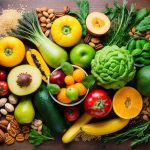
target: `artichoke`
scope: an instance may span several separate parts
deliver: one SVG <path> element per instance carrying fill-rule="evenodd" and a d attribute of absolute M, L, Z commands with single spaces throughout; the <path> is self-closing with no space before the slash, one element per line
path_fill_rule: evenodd
<path fill-rule="evenodd" d="M 97 80 L 99 85 L 107 89 L 118 89 L 126 85 L 126 83 L 130 81 L 134 78 L 136 70 L 135 65 L 134 67 L 134 62 L 133 58 L 124 47 L 120 48 L 118 46 L 114 45 L 112 46 L 106 46 L 101 50 L 97 51 L 97 52 L 94 59 L 92 60 L 91 65 L 91 72 L 93 75 Z"/>

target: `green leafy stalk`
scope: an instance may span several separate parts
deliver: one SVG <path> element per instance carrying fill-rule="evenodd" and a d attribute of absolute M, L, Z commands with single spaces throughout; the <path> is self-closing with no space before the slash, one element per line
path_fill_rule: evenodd
<path fill-rule="evenodd" d="M 35 145 L 36 146 L 40 145 L 45 141 L 49 140 L 53 140 L 54 138 L 51 136 L 50 131 L 47 127 L 48 126 L 43 125 L 42 132 L 42 134 L 39 134 L 38 131 L 37 131 L 33 129 L 31 131 L 29 135 L 29 143 Z"/>
<path fill-rule="evenodd" d="M 89 4 L 88 0 L 76 0 L 76 2 L 78 6 L 80 9 L 81 10 L 77 11 L 71 10 L 69 13 L 69 15 L 71 15 L 77 18 L 80 23 L 82 27 L 83 32 L 83 36 L 87 35 L 86 34 L 86 21 L 85 23 L 86 19 L 87 15 L 88 17 L 89 11 Z"/>
<path fill-rule="evenodd" d="M 105 142 L 109 142 L 112 141 L 118 143 L 122 143 L 128 140 L 132 140 L 131 145 L 132 146 L 136 146 L 142 144 L 144 144 L 150 141 L 150 121 L 147 122 L 140 125 L 138 125 L 122 133 L 120 133 L 110 136 L 105 136 L 101 139 Z"/>

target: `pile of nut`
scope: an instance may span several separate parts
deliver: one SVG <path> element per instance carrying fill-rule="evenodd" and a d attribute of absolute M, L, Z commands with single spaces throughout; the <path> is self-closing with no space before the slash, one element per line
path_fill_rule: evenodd
<path fill-rule="evenodd" d="M 99 50 L 103 48 L 103 44 L 101 44 L 99 38 L 93 37 L 89 34 L 87 34 L 84 39 L 84 43 L 88 44 L 97 50 Z"/>
<path fill-rule="evenodd" d="M 0 114 L 4 115 L 8 115 L 6 114 L 10 113 L 14 111 L 14 105 L 16 105 L 18 101 L 18 97 L 12 94 L 10 94 L 7 99 L 5 96 L 4 98 L 0 98 Z"/>
<path fill-rule="evenodd" d="M 32 121 L 31 128 L 37 130 L 39 134 L 42 134 L 42 130 L 43 124 L 42 120 L 38 119 L 35 119 Z"/>
<path fill-rule="evenodd" d="M 43 32 L 47 37 L 50 35 L 50 31 L 52 23 L 56 18 L 61 17 L 68 13 L 70 10 L 68 6 L 65 6 L 63 11 L 61 12 L 56 12 L 52 9 L 49 9 L 45 7 L 40 8 L 36 8 L 37 15 L 39 20 L 40 25 Z"/>
<path fill-rule="evenodd" d="M 142 32 L 144 33 L 139 33 L 137 32 L 135 27 L 133 27 L 129 33 L 129 36 L 141 36 L 146 38 L 146 39 L 150 40 L 150 31 Z"/>
<path fill-rule="evenodd" d="M 29 137 L 30 127 L 26 125 L 21 126 L 16 120 L 13 115 L 6 115 L 6 117 L 4 118 L 1 117 L 0 120 L 0 142 L 5 142 L 5 144 L 10 145 L 14 143 L 15 141 L 20 142 L 22 142 L 28 139 Z"/>

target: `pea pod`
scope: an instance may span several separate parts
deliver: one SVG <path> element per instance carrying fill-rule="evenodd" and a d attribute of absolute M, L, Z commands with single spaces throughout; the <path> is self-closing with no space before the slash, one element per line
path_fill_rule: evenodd
<path fill-rule="evenodd" d="M 145 58 L 150 58 L 150 52 L 142 52 L 141 56 Z"/>
<path fill-rule="evenodd" d="M 146 65 L 150 65 L 150 59 L 146 59 L 142 57 L 137 57 L 139 58 L 135 58 L 135 62 L 138 63 L 140 63 Z"/>
<path fill-rule="evenodd" d="M 143 49 L 144 46 L 146 42 L 147 44 L 147 41 L 145 40 L 140 40 L 140 42 L 142 46 Z"/>
<path fill-rule="evenodd" d="M 142 50 L 137 48 L 138 49 L 133 50 L 131 53 L 132 56 L 139 56 L 142 52 Z"/>
<path fill-rule="evenodd" d="M 128 46 L 129 53 L 131 53 L 136 47 L 136 41 L 135 40 L 131 40 L 131 41 Z"/>
<path fill-rule="evenodd" d="M 142 40 L 137 40 L 136 43 L 136 49 L 142 49 L 143 47 L 141 41 Z"/>
<path fill-rule="evenodd" d="M 135 18 L 135 25 L 139 23 L 141 21 L 147 16 L 149 12 L 147 8 L 144 8 L 140 9 L 137 13 L 137 14 Z"/>
<path fill-rule="evenodd" d="M 150 42 L 148 42 L 144 44 L 143 49 L 143 50 L 147 50 L 150 51 Z"/>

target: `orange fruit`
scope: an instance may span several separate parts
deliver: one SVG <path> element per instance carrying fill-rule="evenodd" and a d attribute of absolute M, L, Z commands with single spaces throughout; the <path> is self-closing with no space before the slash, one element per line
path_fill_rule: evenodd
<path fill-rule="evenodd" d="M 73 72 L 73 77 L 75 81 L 79 83 L 80 82 L 82 82 L 85 77 L 85 72 L 82 70 L 78 68 L 79 69 L 75 69 Z"/>
<path fill-rule="evenodd" d="M 71 100 L 67 97 L 66 92 L 66 88 L 61 88 L 59 93 L 57 95 L 57 100 L 63 103 L 67 103 L 66 104 L 71 102 Z"/>
<path fill-rule="evenodd" d="M 77 83 L 73 85 L 78 91 L 80 97 L 81 96 L 82 96 L 86 94 L 87 90 L 87 88 L 81 83 Z"/>
<path fill-rule="evenodd" d="M 67 86 L 73 85 L 75 81 L 74 80 L 73 76 L 69 75 L 67 75 L 64 80 Z"/>

